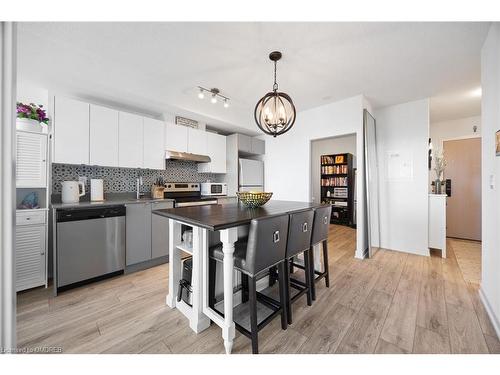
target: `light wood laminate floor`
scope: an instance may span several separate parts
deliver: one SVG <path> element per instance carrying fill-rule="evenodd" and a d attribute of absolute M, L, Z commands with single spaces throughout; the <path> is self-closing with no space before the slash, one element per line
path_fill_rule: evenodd
<path fill-rule="evenodd" d="M 500 344 L 478 296 L 478 284 L 466 281 L 455 256 L 456 240 L 448 239 L 448 259 L 442 260 L 437 253 L 428 258 L 391 251 L 381 250 L 372 259 L 362 260 L 354 259 L 355 229 L 331 225 L 329 248 L 331 280 L 330 288 L 326 288 L 323 282 L 318 284 L 317 299 L 311 307 L 306 306 L 305 296 L 294 304 L 294 323 L 285 331 L 281 330 L 279 316 L 259 333 L 260 353 L 500 353 Z M 18 346 L 31 348 L 44 346 L 61 347 L 64 353 L 224 353 L 224 348 L 220 328 L 215 325 L 198 335 L 192 332 L 182 314 L 165 306 L 168 282 L 168 267 L 163 265 L 151 269 L 111 279 L 69 291 L 53 299 L 47 290 L 41 288 L 18 294 Z M 251 353 L 251 347 L 249 339 L 237 333 L 233 353 Z M 467 264 L 466 256 L 461 263 Z"/>

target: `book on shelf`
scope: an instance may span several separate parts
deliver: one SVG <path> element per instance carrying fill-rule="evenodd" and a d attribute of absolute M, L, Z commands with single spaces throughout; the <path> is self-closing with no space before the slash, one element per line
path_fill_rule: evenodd
<path fill-rule="evenodd" d="M 329 177 L 327 178 L 322 178 L 321 181 L 321 185 L 322 187 L 335 186 L 340 186 L 345 187 L 347 186 L 348 178 L 346 177 Z"/>
<path fill-rule="evenodd" d="M 347 174 L 348 172 L 348 166 L 346 165 L 324 165 L 326 166 L 321 166 L 321 174 Z"/>

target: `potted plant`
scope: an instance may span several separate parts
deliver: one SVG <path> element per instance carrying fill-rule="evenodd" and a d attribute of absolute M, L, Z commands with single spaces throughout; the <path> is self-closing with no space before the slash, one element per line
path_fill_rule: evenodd
<path fill-rule="evenodd" d="M 47 125 L 49 120 L 44 109 L 42 105 L 37 105 L 33 103 L 25 104 L 17 101 L 17 108 L 16 129 L 21 130 L 40 132 L 42 131 L 42 123 Z"/>

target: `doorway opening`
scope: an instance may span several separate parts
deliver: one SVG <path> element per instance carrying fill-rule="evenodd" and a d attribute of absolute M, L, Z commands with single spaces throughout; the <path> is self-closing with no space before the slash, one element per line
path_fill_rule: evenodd
<path fill-rule="evenodd" d="M 311 156 L 310 161 L 311 179 L 310 183 L 311 201 L 315 203 L 327 203 L 332 205 L 332 217 L 330 222 L 329 245 L 329 256 L 332 264 L 335 260 L 355 257 L 356 247 L 357 208 L 356 185 L 357 175 L 361 172 L 357 171 L 357 161 L 356 134 L 349 134 L 311 141 Z"/>
<path fill-rule="evenodd" d="M 446 233 L 447 257 L 455 257 L 464 280 L 468 283 L 479 286 L 481 279 L 481 119 L 479 115 L 455 120 L 436 122 L 431 121 L 430 132 L 434 155 L 442 153 L 446 163 L 443 175 L 442 192 L 446 194 Z M 433 168 L 430 172 L 431 180 L 435 180 L 435 174 Z M 436 184 L 431 182 L 431 191 L 436 191 Z"/>

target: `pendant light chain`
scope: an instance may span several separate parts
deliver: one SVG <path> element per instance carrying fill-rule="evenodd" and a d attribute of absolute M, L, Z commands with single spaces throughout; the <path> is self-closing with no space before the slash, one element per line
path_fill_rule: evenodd
<path fill-rule="evenodd" d="M 275 93 L 278 89 L 277 78 L 276 80 L 277 72 L 277 61 L 274 61 L 274 80 L 273 91 L 275 91 Z"/>

